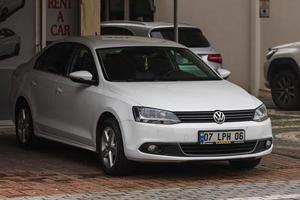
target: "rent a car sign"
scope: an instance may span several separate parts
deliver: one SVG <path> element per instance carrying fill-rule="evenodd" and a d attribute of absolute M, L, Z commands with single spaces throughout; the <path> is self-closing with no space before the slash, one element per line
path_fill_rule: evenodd
<path fill-rule="evenodd" d="M 78 25 L 76 21 L 78 21 L 79 9 L 78 1 L 70 0 L 48 0 L 47 3 L 47 41 L 53 41 L 64 38 L 65 37 L 75 35 L 78 33 Z"/>

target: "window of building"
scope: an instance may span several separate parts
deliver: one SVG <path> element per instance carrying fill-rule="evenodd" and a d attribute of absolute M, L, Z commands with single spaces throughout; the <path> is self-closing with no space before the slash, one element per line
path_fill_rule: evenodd
<path fill-rule="evenodd" d="M 124 20 L 125 18 L 125 6 L 129 6 L 129 20 L 138 21 L 153 21 L 155 9 L 154 0 L 127 0 L 129 1 L 121 0 L 101 0 L 101 20 L 103 21 L 116 20 Z M 125 1 L 129 3 L 129 5 L 125 5 Z"/>

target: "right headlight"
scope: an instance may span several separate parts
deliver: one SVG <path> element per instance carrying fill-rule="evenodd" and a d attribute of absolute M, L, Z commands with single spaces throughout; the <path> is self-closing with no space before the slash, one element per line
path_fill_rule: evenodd
<path fill-rule="evenodd" d="M 148 123 L 157 124 L 167 124 L 167 125 L 180 123 L 180 121 L 175 114 L 169 111 L 162 110 L 153 108 L 141 107 L 133 107 L 133 114 L 136 122 Z"/>
<path fill-rule="evenodd" d="M 256 109 L 255 114 L 253 120 L 259 122 L 260 122 L 264 121 L 268 119 L 268 115 L 266 106 L 264 104 L 262 105 Z"/>

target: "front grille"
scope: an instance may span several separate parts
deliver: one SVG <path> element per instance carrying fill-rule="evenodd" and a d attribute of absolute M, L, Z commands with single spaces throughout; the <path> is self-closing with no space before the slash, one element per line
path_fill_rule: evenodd
<path fill-rule="evenodd" d="M 182 123 L 213 123 L 215 122 L 213 116 L 215 112 L 213 111 L 206 111 L 202 112 L 175 112 L 176 116 L 180 119 Z M 240 111 L 222 111 L 225 115 L 225 122 L 234 122 L 253 121 L 255 110 L 242 110 Z"/>
<path fill-rule="evenodd" d="M 257 143 L 257 141 L 247 141 L 247 142 L 239 144 L 240 143 L 234 144 L 226 144 L 222 145 L 218 144 L 202 145 L 198 144 L 180 144 L 180 146 L 184 154 L 190 155 L 197 156 L 226 155 L 234 155 L 244 153 L 249 153 L 253 152 Z"/>

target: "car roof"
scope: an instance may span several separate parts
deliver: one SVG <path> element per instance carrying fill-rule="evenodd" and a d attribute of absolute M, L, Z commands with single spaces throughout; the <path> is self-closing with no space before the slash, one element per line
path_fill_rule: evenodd
<path fill-rule="evenodd" d="M 150 38 L 143 37 L 127 36 L 87 36 L 83 37 L 69 37 L 65 39 L 55 42 L 54 44 L 65 42 L 71 42 L 80 43 L 85 45 L 93 49 L 110 48 L 118 47 L 137 46 L 156 46 L 169 47 L 186 48 L 188 48 L 180 44 L 176 43 L 172 41 L 162 39 Z"/>
<path fill-rule="evenodd" d="M 111 21 L 107 21 L 101 22 L 101 25 L 107 26 L 105 25 L 123 26 L 134 26 L 146 28 L 151 29 L 155 28 L 170 27 L 174 27 L 174 24 L 169 22 L 149 22 L 131 21 L 117 20 L 113 20 Z M 187 24 L 181 23 L 180 24 L 179 22 L 178 27 L 191 28 L 197 28 L 198 30 L 198 27 Z"/>

